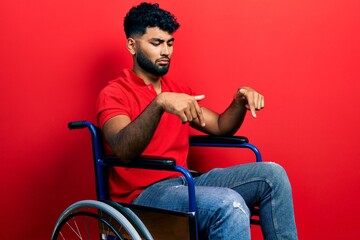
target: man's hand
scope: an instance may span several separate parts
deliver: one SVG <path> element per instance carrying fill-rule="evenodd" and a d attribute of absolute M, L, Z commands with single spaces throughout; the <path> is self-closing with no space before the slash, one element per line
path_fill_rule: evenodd
<path fill-rule="evenodd" d="M 180 118 L 183 123 L 187 122 L 191 122 L 196 119 L 200 122 L 201 126 L 205 126 L 205 122 L 203 114 L 198 102 L 206 97 L 204 95 L 192 96 L 186 94 L 180 93 L 164 92 L 159 94 L 157 98 L 158 103 L 161 105 L 164 111 L 176 115 Z"/>
<path fill-rule="evenodd" d="M 256 110 L 260 110 L 265 107 L 264 106 L 264 96 L 259 93 L 255 90 L 249 87 L 240 87 L 235 95 L 235 100 L 239 103 L 245 103 L 246 108 L 250 110 L 253 117 L 256 118 Z"/>

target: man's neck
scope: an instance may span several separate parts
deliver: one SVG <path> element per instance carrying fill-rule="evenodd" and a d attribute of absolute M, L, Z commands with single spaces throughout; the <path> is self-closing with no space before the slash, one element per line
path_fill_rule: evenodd
<path fill-rule="evenodd" d="M 160 76 L 156 76 L 150 73 L 142 71 L 134 67 L 132 70 L 135 74 L 143 80 L 145 80 L 144 81 L 146 85 L 151 84 L 152 84 L 155 90 L 158 94 L 161 93 L 161 78 Z"/>

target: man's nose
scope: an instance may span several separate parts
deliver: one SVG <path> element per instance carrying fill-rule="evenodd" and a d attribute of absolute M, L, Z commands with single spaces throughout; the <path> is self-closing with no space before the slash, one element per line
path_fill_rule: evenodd
<path fill-rule="evenodd" d="M 161 55 L 166 56 L 167 56 L 171 53 L 170 52 L 169 46 L 165 45 L 162 47 Z"/>

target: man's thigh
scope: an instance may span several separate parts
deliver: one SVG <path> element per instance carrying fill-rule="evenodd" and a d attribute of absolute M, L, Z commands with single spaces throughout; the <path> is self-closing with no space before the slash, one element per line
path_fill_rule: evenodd
<path fill-rule="evenodd" d="M 195 178 L 195 182 L 196 186 L 220 187 L 233 189 L 243 197 L 247 205 L 251 207 L 258 203 L 259 199 L 270 191 L 271 191 L 271 184 L 277 180 L 275 178 L 284 173 L 283 169 L 277 164 L 265 162 L 267 163 L 254 163 L 242 164 L 226 168 L 216 168 L 200 176 Z"/>
<path fill-rule="evenodd" d="M 132 203 L 140 205 L 176 211 L 188 211 L 189 205 L 188 189 L 183 178 L 178 178 L 176 179 L 167 180 L 154 184 L 143 191 L 143 193 Z M 245 205 L 244 201 L 238 193 L 231 189 L 222 187 L 204 186 L 195 186 L 196 200 L 198 210 L 200 210 L 211 212 L 216 211 L 228 202 L 238 202 L 243 205 Z"/>

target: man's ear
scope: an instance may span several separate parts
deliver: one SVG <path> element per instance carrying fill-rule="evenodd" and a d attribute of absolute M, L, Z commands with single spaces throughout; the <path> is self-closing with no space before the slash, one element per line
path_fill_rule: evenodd
<path fill-rule="evenodd" d="M 133 55 L 135 55 L 136 51 L 136 44 L 135 39 L 131 38 L 128 38 L 127 41 L 127 43 L 126 43 L 128 51 Z"/>

